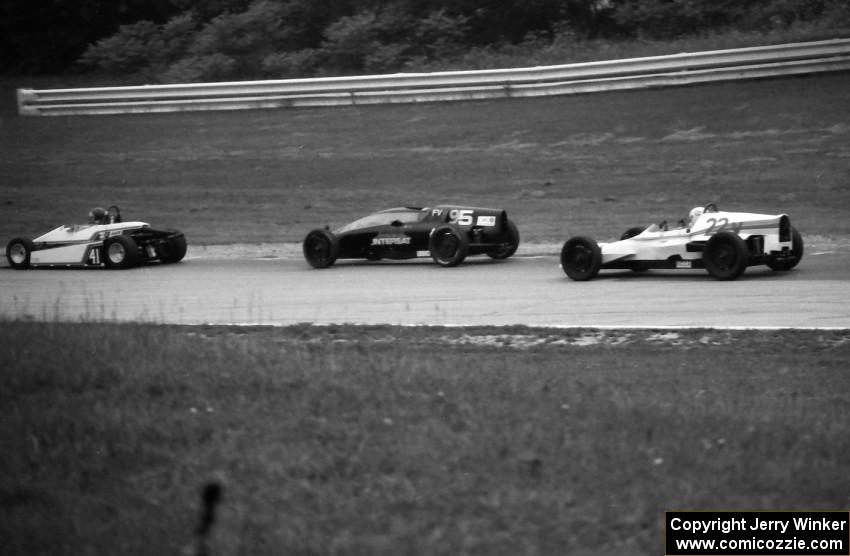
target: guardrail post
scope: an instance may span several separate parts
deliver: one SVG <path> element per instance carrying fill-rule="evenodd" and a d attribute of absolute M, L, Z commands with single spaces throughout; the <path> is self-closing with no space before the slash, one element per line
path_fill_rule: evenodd
<path fill-rule="evenodd" d="M 39 115 L 38 109 L 34 107 L 37 101 L 38 96 L 33 89 L 26 88 L 26 89 L 17 89 L 17 100 L 19 108 L 19 113 L 22 115 Z"/>

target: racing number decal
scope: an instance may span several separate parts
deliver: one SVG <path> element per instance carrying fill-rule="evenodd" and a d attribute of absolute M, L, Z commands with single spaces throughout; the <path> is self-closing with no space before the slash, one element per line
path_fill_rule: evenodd
<path fill-rule="evenodd" d="M 449 223 L 465 226 L 472 225 L 473 223 L 473 215 L 474 211 L 471 209 L 452 209 L 449 213 Z"/>
<path fill-rule="evenodd" d="M 711 218 L 707 219 L 706 223 L 709 226 L 705 233 L 708 234 L 719 232 L 723 230 L 728 223 L 728 219 L 726 218 L 717 219 Z"/>
<path fill-rule="evenodd" d="M 463 226 L 471 226 L 475 224 L 475 209 L 449 209 L 447 223 Z M 496 216 L 479 216 L 478 225 L 487 226 L 496 226 Z M 432 216 L 441 216 L 443 213 L 443 209 L 432 209 Z"/>
<path fill-rule="evenodd" d="M 718 233 L 725 230 L 727 227 L 731 227 L 732 232 L 738 234 L 742 226 L 742 223 L 734 223 L 730 225 L 729 219 L 724 217 L 719 219 L 711 218 L 707 219 L 706 222 L 709 226 L 705 233 L 707 234 Z"/>

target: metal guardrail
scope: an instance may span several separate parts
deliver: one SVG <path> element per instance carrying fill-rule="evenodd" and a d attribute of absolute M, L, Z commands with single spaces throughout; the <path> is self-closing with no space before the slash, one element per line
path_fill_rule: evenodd
<path fill-rule="evenodd" d="M 17 89 L 20 115 L 84 115 L 299 107 L 489 99 L 509 97 L 528 97 L 653 87 L 850 70 L 850 38 L 823 41 L 629 59 L 516 69 L 447 72 L 238 82 L 67 89 Z"/>

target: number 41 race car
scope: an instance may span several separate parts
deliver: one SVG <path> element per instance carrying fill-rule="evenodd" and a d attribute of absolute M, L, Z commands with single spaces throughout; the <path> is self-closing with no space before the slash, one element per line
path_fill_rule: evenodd
<path fill-rule="evenodd" d="M 9 265 L 15 269 L 24 269 L 37 266 L 70 267 L 103 267 L 114 269 L 123 269 L 149 262 L 176 263 L 183 259 L 188 249 L 184 233 L 176 230 L 159 230 L 151 228 L 148 223 L 136 221 L 123 223 L 119 208 L 113 205 L 107 210 L 96 208 L 89 213 L 89 222 L 85 224 L 60 226 L 49 232 L 32 240 L 20 237 L 11 240 L 6 246 L 6 255 Z"/>
<path fill-rule="evenodd" d="M 375 212 L 333 231 L 327 228 L 312 230 L 303 241 L 303 253 L 308 263 L 315 268 L 328 268 L 338 259 L 396 260 L 413 258 L 429 254 L 439 266 L 450 267 L 461 264 L 468 255 L 485 254 L 494 259 L 506 259 L 516 252 L 520 239 L 517 227 L 508 217 L 505 210 L 500 209 L 446 205 L 439 205 L 430 208 L 400 207 Z"/>
<path fill-rule="evenodd" d="M 733 280 L 741 275 L 748 266 L 765 265 L 774 270 L 786 271 L 795 267 L 803 257 L 804 246 L 801 235 L 791 224 L 787 214 L 771 215 L 720 211 L 712 204 L 692 209 L 687 221 L 682 220 L 676 228 L 670 230 L 665 222 L 645 228 L 631 228 L 622 235 L 620 241 L 599 244 L 591 238 L 580 236 L 569 238 L 563 246 L 561 253 L 561 266 L 566 275 L 574 280 L 585 281 L 595 277 L 600 269 L 630 269 L 634 271 L 644 271 L 652 269 L 706 269 L 710 275 L 720 280 Z"/>

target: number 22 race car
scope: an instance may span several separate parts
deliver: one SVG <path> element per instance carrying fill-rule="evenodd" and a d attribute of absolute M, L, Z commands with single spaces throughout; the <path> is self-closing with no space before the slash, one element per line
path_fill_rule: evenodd
<path fill-rule="evenodd" d="M 183 259 L 188 249 L 184 233 L 176 230 L 159 230 L 151 228 L 148 223 L 136 221 L 123 222 L 119 208 L 113 205 L 107 210 L 96 208 L 89 213 L 89 222 L 85 224 L 60 226 L 49 232 L 32 240 L 20 237 L 11 240 L 6 246 L 6 255 L 9 265 L 15 269 L 43 266 L 52 267 L 104 267 L 112 269 L 123 269 L 150 262 L 175 263 Z"/>
<path fill-rule="evenodd" d="M 713 202 L 705 206 L 692 209 L 687 221 L 683 219 L 675 229 L 668 229 L 666 222 L 644 228 L 631 228 L 622 235 L 620 241 L 599 244 L 593 239 L 583 236 L 572 237 L 564 243 L 561 253 L 561 266 L 566 275 L 577 281 L 591 280 L 602 269 L 630 269 L 634 271 L 644 271 L 652 269 L 704 269 L 718 280 L 733 280 L 740 276 L 748 266 L 765 265 L 774 270 L 786 271 L 795 267 L 803 257 L 804 247 L 801 235 L 791 224 L 787 214 L 771 215 L 719 211 Z"/>
<path fill-rule="evenodd" d="M 494 259 L 506 259 L 516 252 L 520 239 L 517 227 L 502 209 L 484 208 L 448 205 L 440 205 L 429 208 L 413 207 L 399 207 L 378 211 L 332 231 L 328 227 L 310 231 L 303 241 L 303 253 L 308 263 L 315 268 L 328 268 L 338 259 L 396 260 L 415 258 L 421 254 L 428 255 L 440 266 L 451 267 L 461 264 L 468 255 L 485 254 Z"/>

